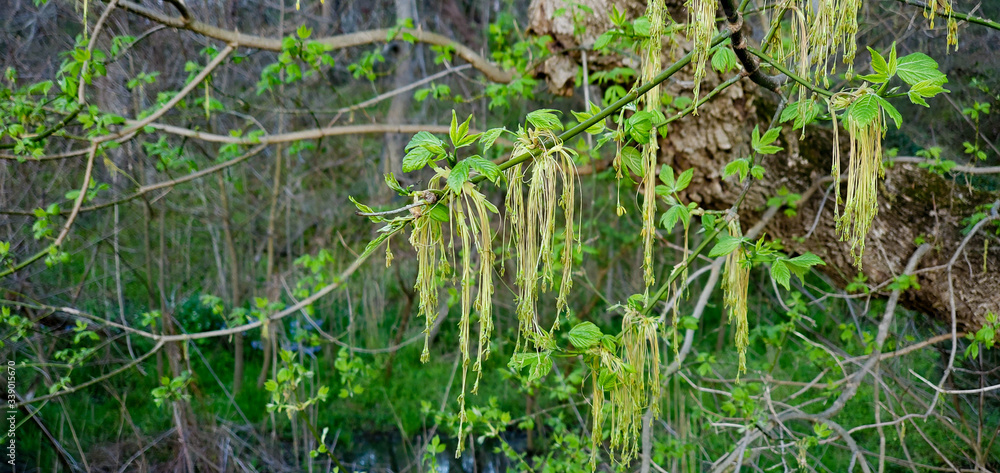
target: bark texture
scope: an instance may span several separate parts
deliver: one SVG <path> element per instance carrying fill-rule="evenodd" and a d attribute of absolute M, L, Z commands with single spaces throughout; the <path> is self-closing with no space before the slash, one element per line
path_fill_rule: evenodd
<path fill-rule="evenodd" d="M 904 291 L 901 304 L 950 324 L 953 300 L 959 328 L 971 329 L 981 326 L 987 312 L 1000 313 L 1000 239 L 979 232 L 965 245 L 952 268 L 952 287 L 950 291 L 947 266 L 963 240 L 964 219 L 976 212 L 976 206 L 990 204 L 1000 199 L 1000 193 L 972 190 L 961 175 L 939 176 L 912 164 L 899 164 L 887 169 L 879 190 L 879 211 L 868 237 L 862 269 L 872 287 L 900 275 L 920 236 L 934 245 L 934 250 L 921 261 L 921 268 L 936 268 L 918 272 L 919 290 Z M 766 130 L 779 98 L 744 79 L 700 107 L 697 116 L 689 116 L 672 123 L 668 133 L 660 139 L 660 162 L 671 165 L 677 173 L 694 167 L 694 177 L 685 197 L 708 209 L 728 209 L 741 189 L 735 178 L 722 179 L 722 170 L 728 162 L 748 155 L 751 131 L 756 124 Z M 756 222 L 768 200 L 784 187 L 793 193 L 802 193 L 818 181 L 830 175 L 833 134 L 828 126 L 810 126 L 803 140 L 797 131 L 786 131 L 781 138 L 785 151 L 762 162 L 767 170 L 764 179 L 755 183 L 740 212 L 745 228 Z M 833 193 L 823 197 L 830 184 L 824 182 L 808 201 L 800 203 L 795 217 L 780 216 L 765 227 L 769 237 L 781 239 L 789 253 L 814 252 L 828 263 L 821 268 L 837 285 L 846 286 L 859 272 L 853 264 L 849 243 L 840 241 L 835 232 Z M 561 0 L 535 0 L 532 4 L 530 29 L 532 33 L 553 35 L 552 48 L 557 57 L 538 69 L 553 90 L 567 89 L 566 72 L 552 69 L 565 67 L 574 78 L 580 57 L 574 51 L 611 26 L 597 21 L 589 24 L 585 37 L 572 36 L 572 24 L 563 19 L 551 19 L 551 13 L 562 6 Z M 666 82 L 664 94 L 690 96 L 693 87 L 692 66 Z M 665 65 L 691 48 L 682 41 L 664 45 Z M 588 62 L 592 71 L 629 63 L 628 59 L 605 58 Z M 713 71 L 707 74 L 701 88 L 703 95 L 725 79 Z M 632 2 L 615 2 L 635 17 L 642 14 L 645 5 Z M 595 0 L 586 3 L 597 14 L 606 14 L 612 2 Z M 680 1 L 667 1 L 674 18 L 683 21 Z M 846 169 L 848 151 L 846 130 L 841 131 L 842 158 Z M 810 235 L 818 211 L 820 216 Z"/>

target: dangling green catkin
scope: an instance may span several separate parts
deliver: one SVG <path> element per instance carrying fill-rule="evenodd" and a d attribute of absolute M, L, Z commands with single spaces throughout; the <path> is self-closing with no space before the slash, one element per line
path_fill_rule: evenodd
<path fill-rule="evenodd" d="M 577 244 L 574 219 L 575 189 L 572 153 L 562 145 L 554 135 L 549 134 L 545 137 L 556 144 L 540 154 L 532 161 L 526 201 L 522 192 L 525 173 L 520 164 L 505 171 L 509 187 L 505 202 L 511 235 L 516 251 L 516 281 L 518 292 L 515 311 L 519 321 L 519 335 L 516 350 L 522 349 L 521 338 L 526 339 L 523 348 L 527 349 L 529 343 L 537 349 L 546 347 L 552 343 L 551 330 L 558 328 L 560 313 L 567 308 L 569 292 L 572 286 L 572 263 Z M 539 292 L 551 289 L 555 278 L 555 263 L 553 258 L 556 230 L 557 207 L 564 209 L 564 248 L 559 256 L 563 271 L 556 302 L 556 318 L 551 329 L 547 331 L 540 326 L 537 319 L 537 304 Z M 527 152 L 531 147 L 519 142 L 512 153 Z"/>
<path fill-rule="evenodd" d="M 954 46 L 956 51 L 958 47 L 957 30 L 957 23 L 953 16 L 953 8 L 950 0 L 927 0 L 924 15 L 929 21 L 929 28 L 934 30 L 934 22 L 939 10 L 942 13 L 947 16 L 947 26 L 948 30 L 947 43 L 948 46 Z"/>
<path fill-rule="evenodd" d="M 569 294 L 572 287 L 572 272 L 575 255 L 578 245 L 574 216 L 575 204 L 575 184 L 576 168 L 570 152 L 560 144 L 553 148 L 562 157 L 560 171 L 562 187 L 561 199 L 559 203 L 564 215 L 564 243 L 560 261 L 562 268 L 562 276 L 557 297 L 556 312 L 556 318 L 552 330 L 557 330 L 559 326 L 559 315 L 568 309 Z"/>
<path fill-rule="evenodd" d="M 640 405 L 637 396 L 643 387 L 638 384 L 636 374 L 637 369 L 631 366 L 613 353 L 602 349 L 600 353 L 600 368 L 597 372 L 604 389 L 610 389 L 609 401 L 611 424 L 611 449 L 619 451 L 621 464 L 626 464 L 637 455 L 638 438 L 641 428 L 641 422 L 642 410 L 645 406 Z"/>
<path fill-rule="evenodd" d="M 443 245 L 440 223 L 428 215 L 422 215 L 414 220 L 410 241 L 412 247 L 416 250 L 418 261 L 418 269 L 417 280 L 414 288 L 417 292 L 419 297 L 419 315 L 425 318 L 425 341 L 420 360 L 423 364 L 429 361 L 429 341 L 430 333 L 438 314 L 437 253 L 439 246 Z"/>
<path fill-rule="evenodd" d="M 689 36 L 694 44 L 694 54 L 693 61 L 695 65 L 694 88 L 694 103 L 697 104 L 700 97 L 700 86 L 705 74 L 712 38 L 717 31 L 716 20 L 716 13 L 718 4 L 718 0 L 689 0 L 688 6 L 689 12 Z M 694 113 L 697 114 L 697 108 Z"/>
<path fill-rule="evenodd" d="M 482 363 L 489 358 L 491 338 L 493 328 L 492 305 L 492 298 L 494 291 L 492 276 L 495 255 L 492 249 L 492 236 L 486 204 L 486 197 L 469 184 L 466 193 L 472 196 L 472 205 L 475 211 L 474 218 L 470 218 L 470 225 L 474 233 L 479 231 L 479 237 L 474 240 L 480 258 L 479 267 L 479 290 L 474 309 L 480 314 L 480 331 L 477 358 L 473 368 L 477 376 L 471 392 L 477 394 L 482 373 Z"/>
<path fill-rule="evenodd" d="M 459 343 L 462 360 L 461 367 L 461 390 L 458 397 L 459 409 L 458 445 L 456 449 L 456 457 L 460 457 L 464 444 L 464 423 L 468 420 L 465 410 L 466 383 L 468 368 L 470 364 L 469 343 L 469 335 L 471 322 L 472 288 L 474 283 L 471 260 L 471 247 L 470 232 L 463 207 L 463 199 L 459 196 L 452 200 L 451 210 L 451 221 L 457 224 L 457 231 L 462 245 L 461 254 L 460 303 Z"/>
<path fill-rule="evenodd" d="M 750 264 L 746 259 L 745 252 L 741 245 L 727 255 L 722 284 L 724 291 L 724 303 L 729 311 L 729 323 L 735 326 L 735 343 L 738 353 L 739 361 L 737 379 L 739 381 L 739 375 L 746 372 L 746 353 L 749 343 L 749 327 L 747 317 L 747 295 L 749 279 Z M 738 220 L 729 221 L 728 229 L 731 236 L 735 238 L 742 238 L 742 234 Z"/>
<path fill-rule="evenodd" d="M 462 363 L 461 391 L 458 397 L 459 407 L 459 440 L 456 452 L 456 458 L 460 456 L 464 448 L 464 425 L 468 420 L 465 407 L 468 368 L 470 364 L 470 331 L 473 306 L 480 315 L 480 334 L 476 363 L 472 366 L 476 376 L 472 392 L 477 393 L 481 375 L 482 361 L 489 356 L 490 335 L 492 331 L 492 298 L 493 290 L 492 273 L 494 257 L 492 249 L 492 235 L 489 224 L 486 199 L 472 184 L 467 182 L 460 193 L 452 200 L 451 213 L 451 221 L 455 223 L 462 247 L 461 256 L 460 304 L 459 341 Z M 473 270 L 472 251 L 474 247 L 479 255 L 478 282 Z M 472 296 L 473 286 L 478 286 L 478 293 L 474 303 Z"/>
<path fill-rule="evenodd" d="M 655 318 L 647 317 L 632 308 L 628 308 L 623 319 L 622 338 L 623 359 L 636 370 L 636 384 L 639 388 L 636 405 L 642 409 L 648 408 L 652 411 L 654 418 L 658 417 L 660 409 L 659 342 L 658 329 L 659 321 Z"/>
<path fill-rule="evenodd" d="M 878 179 L 884 177 L 884 169 L 882 165 L 882 140 L 885 128 L 885 122 L 881 111 L 866 123 L 859 123 L 849 112 L 846 120 L 850 137 L 850 149 L 846 200 L 843 213 L 838 216 L 836 222 L 836 229 L 841 241 L 851 240 L 851 253 L 856 265 L 860 270 L 865 247 L 865 239 L 878 212 L 877 191 Z M 839 146 L 835 140 L 834 145 L 835 152 L 834 171 L 839 179 L 840 166 Z M 839 186 L 834 186 L 838 189 L 834 197 L 839 201 Z"/>
<path fill-rule="evenodd" d="M 626 465 L 637 456 L 643 414 L 647 408 L 657 417 L 660 411 L 661 383 L 659 373 L 660 360 L 658 326 L 657 319 L 644 316 L 630 307 L 624 314 L 619 356 L 601 343 L 590 349 L 593 390 L 592 405 L 592 429 L 590 466 L 593 471 L 596 467 L 596 462 L 603 438 L 603 426 L 606 418 L 610 417 L 610 448 L 618 453 L 619 464 Z M 604 414 L 605 393 L 609 393 L 609 413 Z"/>
<path fill-rule="evenodd" d="M 836 51 L 843 46 L 843 62 L 848 64 L 847 78 L 853 76 L 853 62 L 857 50 L 856 37 L 858 30 L 858 22 L 857 17 L 861 4 L 861 0 L 820 0 L 810 26 L 808 38 L 809 50 L 815 64 L 821 65 L 816 72 L 816 79 L 823 78 L 824 85 L 828 85 L 827 75 L 833 73 L 833 65 L 829 64 L 829 58 L 836 58 Z"/>
<path fill-rule="evenodd" d="M 656 173 L 655 169 L 658 159 L 658 143 L 655 126 L 650 133 L 649 142 L 644 145 L 642 150 L 643 184 L 643 210 L 642 215 L 643 225 L 642 234 L 644 249 L 643 269 L 647 297 L 649 287 L 654 284 L 652 249 L 655 232 L 656 194 L 655 189 Z M 661 68 L 661 40 L 666 14 L 666 9 L 663 0 L 649 0 L 646 15 L 650 22 L 649 36 L 645 43 L 645 55 L 642 66 L 642 83 L 651 83 Z M 660 103 L 660 85 L 655 85 L 642 97 L 646 112 L 658 113 Z"/>
<path fill-rule="evenodd" d="M 591 414 L 592 418 L 591 429 L 591 446 L 590 463 L 591 471 L 595 471 L 600 446 L 602 442 L 604 417 L 603 412 L 603 406 L 605 393 L 602 385 L 599 379 L 599 369 L 593 370 L 592 379 L 592 385 L 593 389 L 591 405 L 592 404 Z"/>

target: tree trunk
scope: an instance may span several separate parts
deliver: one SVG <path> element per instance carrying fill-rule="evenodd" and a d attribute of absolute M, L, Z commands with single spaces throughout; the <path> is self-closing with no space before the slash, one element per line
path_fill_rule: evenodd
<path fill-rule="evenodd" d="M 395 41 L 392 46 L 398 48 L 396 54 L 397 58 L 393 84 L 394 89 L 402 88 L 414 81 L 414 70 L 412 58 L 413 46 L 404 41 Z M 391 133 L 385 135 L 385 162 L 383 172 L 401 175 L 402 152 L 407 138 L 400 134 Z M 405 120 L 406 112 L 411 103 L 412 93 L 403 93 L 393 96 L 386 118 L 387 124 L 402 124 Z M 395 0 L 395 10 L 397 22 L 410 18 L 416 21 L 416 9 L 413 0 Z"/>

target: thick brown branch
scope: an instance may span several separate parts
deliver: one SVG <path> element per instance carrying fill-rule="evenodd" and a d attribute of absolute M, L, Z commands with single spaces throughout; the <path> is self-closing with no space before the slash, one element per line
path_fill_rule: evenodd
<path fill-rule="evenodd" d="M 121 0 L 119 7 L 159 23 L 179 29 L 185 29 L 207 37 L 252 48 L 280 52 L 282 49 L 282 39 L 265 37 L 227 30 L 201 22 L 193 18 L 173 17 L 132 2 Z M 429 44 L 453 48 L 456 55 L 468 62 L 493 82 L 508 83 L 512 80 L 512 73 L 501 69 L 495 64 L 484 58 L 471 49 L 442 35 L 417 29 L 403 29 L 398 32 L 414 36 L 416 41 Z M 321 38 L 314 41 L 334 49 L 340 49 L 368 44 L 386 42 L 391 31 L 387 29 L 377 29 Z"/>
<path fill-rule="evenodd" d="M 743 18 L 734 0 L 719 0 L 727 20 L 733 50 L 743 67 L 745 75 L 753 82 L 767 89 L 780 94 L 780 88 L 787 80 L 787 76 L 771 76 L 761 72 L 759 59 L 748 52 L 747 37 L 743 33 Z"/>

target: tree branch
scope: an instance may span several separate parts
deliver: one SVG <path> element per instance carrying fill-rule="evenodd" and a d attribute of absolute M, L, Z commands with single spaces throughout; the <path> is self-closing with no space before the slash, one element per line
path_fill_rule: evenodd
<path fill-rule="evenodd" d="M 282 38 L 270 38 L 219 28 L 199 21 L 191 17 L 172 17 L 130 1 L 121 0 L 118 5 L 124 9 L 159 23 L 176 28 L 188 30 L 201 35 L 230 43 L 234 42 L 247 47 L 278 52 L 282 51 Z M 417 41 L 428 44 L 453 48 L 456 55 L 468 62 L 493 82 L 508 83 L 513 79 L 513 74 L 500 68 L 468 47 L 442 35 L 417 29 L 401 29 L 397 32 L 412 35 Z M 321 38 L 312 41 L 329 47 L 335 50 L 368 44 L 388 42 L 389 34 L 398 30 L 377 29 Z M 175 0 L 170 2 L 176 6 L 183 3 Z"/>
<path fill-rule="evenodd" d="M 733 51 L 743 66 L 745 75 L 753 82 L 780 95 L 780 87 L 787 82 L 787 76 L 771 76 L 763 73 L 760 69 L 760 60 L 748 53 L 747 38 L 742 34 L 743 22 L 743 17 L 733 0 L 719 0 L 727 19 Z"/>
<path fill-rule="evenodd" d="M 950 16 L 964 20 L 968 22 L 995 29 L 1000 31 L 1000 23 L 989 19 L 959 12 L 953 11 Z M 926 10 L 930 8 L 926 3 L 916 0 L 896 0 L 902 3 L 914 6 L 920 7 Z M 939 9 L 938 13 L 943 14 Z"/>

